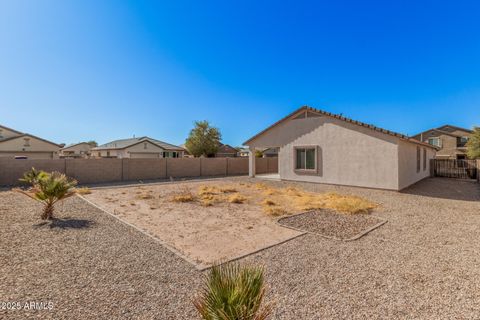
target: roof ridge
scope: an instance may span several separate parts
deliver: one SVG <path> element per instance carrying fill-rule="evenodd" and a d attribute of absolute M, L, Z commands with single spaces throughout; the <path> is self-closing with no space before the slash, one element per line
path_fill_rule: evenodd
<path fill-rule="evenodd" d="M 324 115 L 337 119 L 360 126 L 368 128 L 372 130 L 396 137 L 413 143 L 419 144 L 430 147 L 436 149 L 438 148 L 410 137 L 407 135 L 399 133 L 389 130 L 378 127 L 374 125 L 369 124 L 356 120 L 351 119 L 338 114 L 334 114 L 323 110 L 304 105 L 290 114 L 276 122 L 272 125 L 263 130 L 244 142 L 244 146 L 245 145 L 267 131 L 281 123 L 289 119 L 298 113 L 304 110 L 311 111 Z"/>

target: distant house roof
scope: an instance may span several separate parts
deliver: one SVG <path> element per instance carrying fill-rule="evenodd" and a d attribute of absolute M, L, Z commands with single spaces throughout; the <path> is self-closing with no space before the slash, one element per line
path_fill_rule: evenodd
<path fill-rule="evenodd" d="M 24 133 L 13 129 L 2 125 L 0 125 L 0 128 L 3 128 L 18 134 L 19 135 L 25 134 Z"/>
<path fill-rule="evenodd" d="M 235 154 L 239 151 L 237 149 L 227 144 L 220 144 L 220 145 L 216 153 L 219 154 Z"/>
<path fill-rule="evenodd" d="M 242 144 L 247 145 L 252 141 L 266 132 L 280 124 L 290 119 L 302 111 L 313 112 L 325 116 L 341 120 L 350 123 L 363 127 L 388 135 L 400 138 L 400 139 L 417 144 L 423 145 L 434 149 L 438 149 L 438 148 L 429 144 L 419 141 L 408 136 L 400 133 L 395 132 L 372 125 L 368 124 L 348 118 L 344 117 L 345 116 L 335 114 L 307 106 L 303 106 L 265 129 Z"/>
<path fill-rule="evenodd" d="M 474 131 L 467 129 L 458 127 L 450 125 L 445 125 L 437 128 L 433 128 L 414 135 L 414 137 L 417 137 L 428 132 L 434 131 L 436 132 L 454 137 L 461 137 L 464 135 L 455 134 L 451 132 L 456 131 L 458 131 L 457 130 L 466 132 L 467 133 L 471 133 Z"/>
<path fill-rule="evenodd" d="M 184 151 L 184 149 L 178 146 L 174 145 L 158 140 L 146 136 L 142 137 L 125 139 L 121 139 L 109 142 L 101 145 L 92 149 L 93 150 L 116 149 L 124 149 L 128 147 L 132 146 L 141 142 L 147 141 L 152 143 L 162 148 L 162 149 L 169 150 Z"/>
<path fill-rule="evenodd" d="M 464 128 L 456 126 L 450 125 L 447 124 L 437 128 L 435 129 L 440 130 L 446 132 L 451 132 L 459 130 L 459 131 L 463 131 L 468 133 L 472 133 L 473 131 L 469 129 Z"/>
<path fill-rule="evenodd" d="M 77 145 L 86 144 L 90 145 L 89 143 L 85 142 L 78 142 L 80 143 L 75 143 L 67 145 L 60 149 L 62 150 L 77 146 Z"/>
<path fill-rule="evenodd" d="M 56 146 L 61 149 L 61 145 L 55 143 L 45 139 L 33 135 L 26 133 L 25 133 L 18 135 L 3 139 L 0 139 L 0 143 L 13 140 L 24 137 L 28 137 L 37 139 L 42 141 Z"/>

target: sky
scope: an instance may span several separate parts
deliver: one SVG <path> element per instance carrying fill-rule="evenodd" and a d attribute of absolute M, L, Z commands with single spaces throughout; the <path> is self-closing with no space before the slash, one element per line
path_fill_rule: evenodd
<path fill-rule="evenodd" d="M 372 1 L 368 0 L 304 1 L 218 1 L 22 0 L 0 0 L 0 124 L 59 143 L 71 143 L 89 140 L 105 143 L 112 140 L 144 135 L 175 144 L 183 144 L 195 120 L 207 120 L 221 131 L 224 143 L 238 146 L 255 134 L 303 105 L 307 105 L 409 135 L 448 123 L 467 128 L 480 124 L 480 1 Z"/>

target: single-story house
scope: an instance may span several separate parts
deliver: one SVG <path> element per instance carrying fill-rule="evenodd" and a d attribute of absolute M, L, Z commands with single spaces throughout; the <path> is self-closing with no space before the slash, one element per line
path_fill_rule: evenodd
<path fill-rule="evenodd" d="M 221 157 L 219 158 L 226 157 L 237 157 L 238 150 L 230 145 L 221 143 L 218 148 L 217 152 L 215 153 L 214 157 Z"/>
<path fill-rule="evenodd" d="M 237 154 L 237 157 L 248 157 L 249 155 L 249 149 L 247 148 L 241 147 L 243 148 L 239 148 L 239 150 Z"/>
<path fill-rule="evenodd" d="M 430 176 L 430 160 L 434 158 L 437 148 L 433 146 L 394 132 L 310 107 L 304 106 L 254 136 L 244 143 L 250 148 L 249 161 L 249 173 L 251 177 L 255 176 L 255 150 L 259 148 L 279 148 L 279 179 L 288 180 L 395 190 L 400 190 L 413 184 L 420 180 Z"/>
<path fill-rule="evenodd" d="M 15 158 L 42 159 L 53 159 L 58 157 L 58 152 L 61 147 L 61 145 L 55 143 L 27 133 L 23 133 L 19 131 L 0 125 L 0 157 Z"/>
<path fill-rule="evenodd" d="M 97 158 L 178 158 L 183 156 L 185 150 L 178 146 L 144 136 L 144 137 L 116 140 L 91 149 L 91 156 Z"/>
<path fill-rule="evenodd" d="M 93 148 L 92 145 L 86 142 L 79 142 L 81 143 L 77 143 L 66 146 L 60 149 L 59 153 L 59 157 L 62 158 L 88 158 L 90 154 L 90 150 Z"/>

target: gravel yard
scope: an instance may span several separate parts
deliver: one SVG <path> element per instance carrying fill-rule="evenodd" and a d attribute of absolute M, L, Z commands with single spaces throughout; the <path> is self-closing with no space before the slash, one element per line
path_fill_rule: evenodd
<path fill-rule="evenodd" d="M 274 319 L 473 319 L 480 318 L 480 196 L 480 186 L 470 182 L 436 178 L 425 180 L 402 193 L 346 187 L 271 181 L 266 183 L 279 186 L 296 185 L 315 191 L 332 191 L 366 197 L 380 204 L 381 209 L 374 211 L 372 215 L 388 220 L 386 224 L 357 240 L 349 242 L 336 241 L 313 234 L 305 235 L 247 257 L 242 262 L 263 264 L 267 270 L 268 300 L 276 302 Z M 202 273 L 149 237 L 107 215 L 77 197 L 68 199 L 58 213 L 56 227 L 38 226 L 40 205 L 18 193 L 0 192 L 0 301 L 52 301 L 55 307 L 50 311 L 0 311 L 0 318 L 25 319 L 30 315 L 47 319 L 115 319 L 119 318 L 164 319 L 194 319 L 196 314 L 190 300 L 201 282 Z"/>
<path fill-rule="evenodd" d="M 279 222 L 281 225 L 312 233 L 321 235 L 339 240 L 351 240 L 355 239 L 372 228 L 379 225 L 385 221 L 371 215 L 365 214 L 359 214 L 351 215 L 339 214 L 330 210 L 318 210 L 283 218 Z"/>

